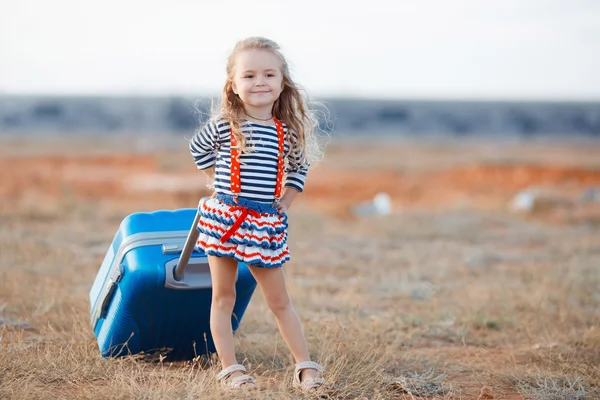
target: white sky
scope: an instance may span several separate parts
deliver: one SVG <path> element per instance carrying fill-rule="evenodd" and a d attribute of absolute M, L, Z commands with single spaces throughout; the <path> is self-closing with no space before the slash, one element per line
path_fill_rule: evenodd
<path fill-rule="evenodd" d="M 219 94 L 223 83 L 225 59 L 236 41 L 247 36 L 264 35 L 278 42 L 291 65 L 294 79 L 315 96 L 350 96 L 416 98 L 600 99 L 600 0 L 400 0 L 339 1 L 289 0 L 106 0 L 93 2 L 84 0 L 0 0 L 0 93 L 119 94 Z"/>

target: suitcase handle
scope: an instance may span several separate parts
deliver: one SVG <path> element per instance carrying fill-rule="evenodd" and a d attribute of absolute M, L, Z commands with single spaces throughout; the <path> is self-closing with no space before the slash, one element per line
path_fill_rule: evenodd
<path fill-rule="evenodd" d="M 178 262 L 174 269 L 174 273 L 173 273 L 175 281 L 180 281 L 183 279 L 185 270 L 188 264 L 191 255 L 194 249 L 199 233 L 197 229 L 197 225 L 200 218 L 200 209 L 203 203 L 207 198 L 205 197 L 200 200 L 198 206 L 195 218 L 193 223 L 187 236 L 185 244 Z"/>

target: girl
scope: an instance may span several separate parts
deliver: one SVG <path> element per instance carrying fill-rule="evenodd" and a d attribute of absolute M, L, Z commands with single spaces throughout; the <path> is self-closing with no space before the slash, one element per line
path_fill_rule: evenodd
<path fill-rule="evenodd" d="M 208 255 L 213 286 L 210 325 L 216 349 L 223 368 L 216 378 L 225 388 L 238 389 L 257 388 L 256 382 L 236 360 L 231 320 L 235 299 L 235 279 L 238 261 L 248 265 L 270 309 L 275 316 L 279 329 L 295 360 L 294 384 L 305 392 L 315 391 L 324 383 L 321 366 L 310 359 L 302 328 L 288 295 L 282 267 L 290 258 L 287 242 L 287 212 L 297 194 L 302 192 L 310 163 L 313 147 L 318 150 L 313 141 L 314 118 L 308 111 L 298 88 L 291 78 L 287 62 L 273 41 L 260 37 L 252 37 L 237 43 L 228 60 L 221 107 L 201 130 L 195 134 L 189 146 L 198 169 L 214 171 L 214 194 L 200 207 L 199 233 L 197 248 Z"/>

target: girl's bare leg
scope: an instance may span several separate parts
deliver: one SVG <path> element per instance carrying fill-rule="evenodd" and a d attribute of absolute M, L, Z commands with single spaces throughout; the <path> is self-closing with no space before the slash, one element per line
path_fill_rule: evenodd
<path fill-rule="evenodd" d="M 237 262 L 231 258 L 211 256 L 209 254 L 208 258 L 212 282 L 212 302 L 210 316 L 210 327 L 217 353 L 223 368 L 238 363 L 235 356 L 235 351 L 232 325 L 231 320 L 233 310 L 236 298 L 235 285 L 235 280 L 237 269 Z M 234 377 L 243 374 L 240 372 L 235 372 L 230 376 Z"/>
<path fill-rule="evenodd" d="M 249 267 L 259 286 L 269 308 L 274 315 L 279 329 L 283 338 L 291 352 L 296 362 L 310 361 L 309 353 L 300 321 L 288 295 L 283 270 L 283 268 L 271 268 Z M 318 372 L 313 369 L 304 369 L 301 374 L 301 379 L 309 378 L 318 376 Z"/>

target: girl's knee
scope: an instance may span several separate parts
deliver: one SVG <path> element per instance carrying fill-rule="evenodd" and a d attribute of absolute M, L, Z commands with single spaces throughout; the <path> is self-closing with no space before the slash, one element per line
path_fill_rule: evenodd
<path fill-rule="evenodd" d="M 212 307 L 221 310 L 228 311 L 232 311 L 234 307 L 236 298 L 235 291 L 230 292 L 220 293 L 213 293 L 212 300 Z"/>
<path fill-rule="evenodd" d="M 285 296 L 275 298 L 268 300 L 268 306 L 272 313 L 276 315 L 282 314 L 288 311 L 292 306 L 289 297 Z"/>

